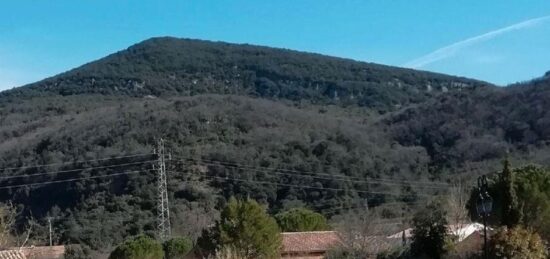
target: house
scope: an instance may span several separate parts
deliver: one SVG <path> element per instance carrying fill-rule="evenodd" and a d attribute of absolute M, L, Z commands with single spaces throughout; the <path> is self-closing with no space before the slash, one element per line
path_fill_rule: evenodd
<path fill-rule="evenodd" d="M 313 231 L 309 232 L 287 232 L 281 233 L 282 237 L 282 244 L 281 257 L 284 258 L 307 259 L 312 259 L 323 258 L 328 251 L 341 243 L 339 235 L 336 231 Z"/>
<path fill-rule="evenodd" d="M 25 254 L 26 258 L 39 259 L 63 259 L 64 257 L 65 250 L 65 246 L 59 245 L 61 246 L 38 246 L 24 247 L 20 248 L 20 252 L 21 251 Z"/>
<path fill-rule="evenodd" d="M 453 253 L 448 258 L 475 258 L 474 255 L 479 255 L 483 248 L 484 239 L 482 233 L 483 232 L 476 231 L 469 235 L 461 241 L 456 244 Z"/>
<path fill-rule="evenodd" d="M 21 251 L 17 250 L 2 250 L 4 251 L 0 251 L 0 259 L 27 259 L 23 253 Z"/>
<path fill-rule="evenodd" d="M 412 238 L 413 233 L 412 235 L 413 230 L 412 228 L 408 228 L 406 229 L 401 231 L 397 233 L 393 234 L 389 236 L 386 237 L 389 239 L 402 239 L 404 238 L 408 240 L 408 239 Z"/>
<path fill-rule="evenodd" d="M 458 237 L 457 242 L 461 242 L 466 239 L 471 235 L 475 233 L 479 233 L 483 232 L 484 225 L 477 223 L 468 223 L 466 224 L 461 224 L 447 225 L 447 227 L 449 234 Z M 413 228 L 409 228 L 396 233 L 386 237 L 392 239 L 396 239 L 405 237 L 405 239 L 410 239 L 413 235 Z"/>
<path fill-rule="evenodd" d="M 447 225 L 448 233 L 451 235 L 456 237 L 455 247 L 453 253 L 448 258 L 465 258 L 469 256 L 477 254 L 481 250 L 483 243 L 483 235 L 484 225 L 477 223 L 469 223 L 465 224 L 461 224 Z M 409 228 L 397 233 L 391 235 L 386 238 L 391 239 L 405 239 L 405 241 L 411 239 L 413 235 L 413 228 Z M 493 230 L 492 228 L 487 228 L 490 234 Z"/>
<path fill-rule="evenodd" d="M 353 236 L 347 235 L 334 231 L 313 231 L 309 232 L 290 232 L 282 233 L 282 243 L 281 258 L 311 259 L 323 258 L 329 250 L 339 246 L 351 246 L 362 247 L 369 251 L 367 258 L 376 258 L 377 254 L 402 245 L 401 239 L 391 239 L 384 236 Z"/>
<path fill-rule="evenodd" d="M 11 248 L 7 250 L 0 251 L 0 259 L 60 259 L 64 258 L 65 248 L 64 246 L 40 246 L 36 247 L 34 246 L 30 246 L 32 247 Z"/>
<path fill-rule="evenodd" d="M 471 223 L 469 224 L 460 224 L 448 225 L 447 227 L 451 234 L 457 237 L 457 242 L 462 242 L 473 234 L 477 233 L 478 234 L 483 232 L 484 226 L 483 224 L 475 223 Z"/>

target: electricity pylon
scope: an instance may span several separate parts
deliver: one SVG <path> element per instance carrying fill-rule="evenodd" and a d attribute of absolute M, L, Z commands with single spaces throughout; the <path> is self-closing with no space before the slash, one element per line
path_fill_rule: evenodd
<path fill-rule="evenodd" d="M 158 158 L 157 179 L 158 194 L 157 201 L 157 224 L 158 238 L 163 241 L 168 240 L 171 235 L 170 218 L 168 197 L 167 182 L 166 168 L 165 161 L 166 157 L 164 145 L 164 140 L 161 138 L 158 143 L 158 146 L 155 152 Z"/>

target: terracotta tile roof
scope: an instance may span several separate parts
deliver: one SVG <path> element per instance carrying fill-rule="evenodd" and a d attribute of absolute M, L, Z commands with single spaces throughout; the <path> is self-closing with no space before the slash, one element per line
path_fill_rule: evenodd
<path fill-rule="evenodd" d="M 0 251 L 0 259 L 26 259 L 25 255 L 20 251 L 16 250 L 2 250 L 4 251 Z"/>
<path fill-rule="evenodd" d="M 336 231 L 313 231 L 311 232 L 289 232 L 281 233 L 282 237 L 282 253 L 304 253 L 325 252 L 332 248 L 340 243 L 340 239 Z"/>
<path fill-rule="evenodd" d="M 24 258 L 48 259 L 60 259 L 64 257 L 65 247 L 65 246 L 60 245 L 62 246 L 39 246 L 23 247 L 16 250 L 19 250 L 25 256 Z M 2 258 L 0 257 L 0 259 L 4 259 Z"/>

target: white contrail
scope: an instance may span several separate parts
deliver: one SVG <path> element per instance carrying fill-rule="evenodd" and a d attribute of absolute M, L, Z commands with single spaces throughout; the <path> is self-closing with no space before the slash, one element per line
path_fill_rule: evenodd
<path fill-rule="evenodd" d="M 411 68 L 420 68 L 437 61 L 453 56 L 457 52 L 462 49 L 477 43 L 489 40 L 493 38 L 502 34 L 527 28 L 537 25 L 550 19 L 550 15 L 548 16 L 531 19 L 524 21 L 502 28 L 488 32 L 484 34 L 469 38 L 438 49 L 428 54 L 408 62 L 403 66 Z"/>

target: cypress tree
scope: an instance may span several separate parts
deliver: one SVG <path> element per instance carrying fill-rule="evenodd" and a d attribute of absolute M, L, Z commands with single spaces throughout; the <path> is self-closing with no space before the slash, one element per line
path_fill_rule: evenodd
<path fill-rule="evenodd" d="M 411 248 L 412 255 L 417 256 L 413 258 L 428 258 L 439 259 L 447 252 L 445 244 L 446 244 L 448 237 L 448 231 L 447 226 L 446 213 L 442 208 L 441 204 L 437 203 L 433 203 L 428 205 L 425 209 L 418 211 L 414 216 L 412 220 L 413 230 L 413 234 Z"/>
<path fill-rule="evenodd" d="M 515 180 L 514 170 L 511 168 L 509 160 L 505 159 L 503 163 L 503 169 L 500 181 L 501 185 L 501 189 L 502 213 L 501 217 L 503 225 L 505 225 L 509 228 L 512 228 L 517 225 L 521 222 L 522 214 L 516 193 L 514 180 Z"/>

